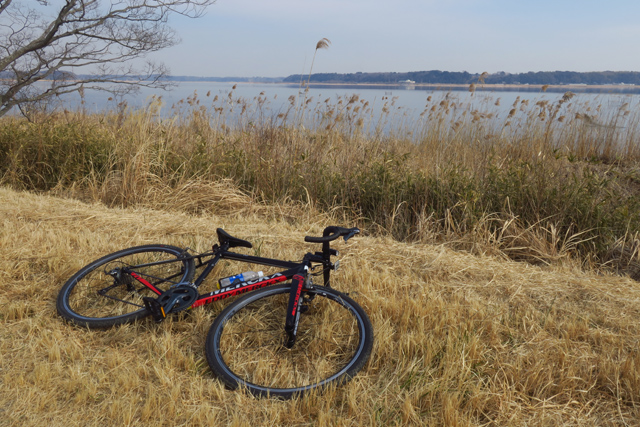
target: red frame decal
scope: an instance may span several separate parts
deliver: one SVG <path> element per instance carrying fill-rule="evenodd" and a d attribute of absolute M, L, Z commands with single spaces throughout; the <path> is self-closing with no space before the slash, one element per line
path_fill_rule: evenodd
<path fill-rule="evenodd" d="M 299 300 L 304 283 L 304 279 L 302 276 L 298 275 L 294 275 L 292 280 L 298 280 L 297 288 L 292 310 L 291 314 L 295 316 Z"/>
<path fill-rule="evenodd" d="M 214 292 L 208 295 L 203 296 L 192 304 L 190 308 L 194 308 L 223 299 L 241 294 L 255 290 L 281 282 L 286 281 L 287 277 L 279 273 L 278 272 L 275 276 L 267 278 L 257 282 L 250 282 L 246 284 L 238 285 L 232 289 L 226 290 L 222 289 Z"/>
<path fill-rule="evenodd" d="M 162 295 L 162 291 L 158 289 L 145 279 L 141 277 L 141 276 L 134 272 L 130 272 L 128 273 L 138 281 L 150 289 L 155 293 L 158 295 Z"/>

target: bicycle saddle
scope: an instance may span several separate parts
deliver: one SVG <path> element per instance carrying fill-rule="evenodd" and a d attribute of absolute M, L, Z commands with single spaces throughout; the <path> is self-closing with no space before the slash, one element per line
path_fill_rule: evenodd
<path fill-rule="evenodd" d="M 223 245 L 228 242 L 229 248 L 237 247 L 241 247 L 252 248 L 252 244 L 250 242 L 232 236 L 222 229 L 217 227 L 217 233 L 220 244 Z"/>

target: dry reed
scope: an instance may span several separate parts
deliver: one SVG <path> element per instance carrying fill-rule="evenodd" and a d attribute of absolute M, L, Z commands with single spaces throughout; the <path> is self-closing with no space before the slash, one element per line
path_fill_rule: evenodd
<path fill-rule="evenodd" d="M 147 108 L 92 115 L 68 111 L 34 118 L 31 123 L 15 118 L 3 118 L 0 128 L 0 153 L 7 161 L 0 165 L 0 183 L 20 189 L 45 191 L 89 201 L 100 201 L 110 206 L 143 206 L 197 213 L 233 210 L 241 200 L 252 199 L 252 210 L 273 203 L 280 207 L 291 206 L 291 216 L 304 204 L 351 219 L 380 235 L 390 235 L 399 240 L 441 243 L 482 253 L 501 253 L 513 259 L 546 263 L 573 257 L 593 268 L 609 268 L 634 276 L 640 257 L 634 246 L 640 231 L 640 153 L 637 141 L 640 123 L 628 104 L 607 106 L 578 103 L 570 91 L 556 101 L 519 99 L 503 112 L 494 100 L 475 93 L 472 103 L 464 103 L 454 93 L 428 97 L 419 121 L 413 122 L 396 105 L 396 97 L 386 96 L 375 106 L 356 95 L 334 99 L 312 99 L 305 90 L 299 97 L 292 96 L 286 108 L 275 115 L 270 112 L 267 96 L 262 93 L 251 101 L 238 97 L 232 89 L 226 94 L 201 97 L 196 93 L 172 107 L 169 118 L 161 114 L 162 99 L 153 98 Z M 222 201 L 213 196 L 220 185 L 233 189 L 234 196 Z"/>

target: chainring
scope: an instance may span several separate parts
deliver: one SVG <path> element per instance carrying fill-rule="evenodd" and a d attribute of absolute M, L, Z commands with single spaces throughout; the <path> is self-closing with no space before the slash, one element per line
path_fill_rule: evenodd
<path fill-rule="evenodd" d="M 178 312 L 189 308 L 195 301 L 198 298 L 199 294 L 196 288 L 189 284 L 179 284 L 164 292 L 157 298 L 157 302 L 162 306 L 166 314 Z"/>

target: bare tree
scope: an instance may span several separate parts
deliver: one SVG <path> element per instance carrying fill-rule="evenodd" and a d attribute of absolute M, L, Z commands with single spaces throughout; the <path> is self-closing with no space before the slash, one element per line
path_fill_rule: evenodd
<path fill-rule="evenodd" d="M 86 89 L 99 89 L 122 93 L 141 87 L 166 87 L 167 68 L 162 64 L 144 60 L 148 54 L 174 45 L 180 40 L 168 24 L 169 15 L 176 14 L 198 18 L 214 0 L 0 0 L 0 117 L 14 107 L 45 100 L 58 95 Z"/>

